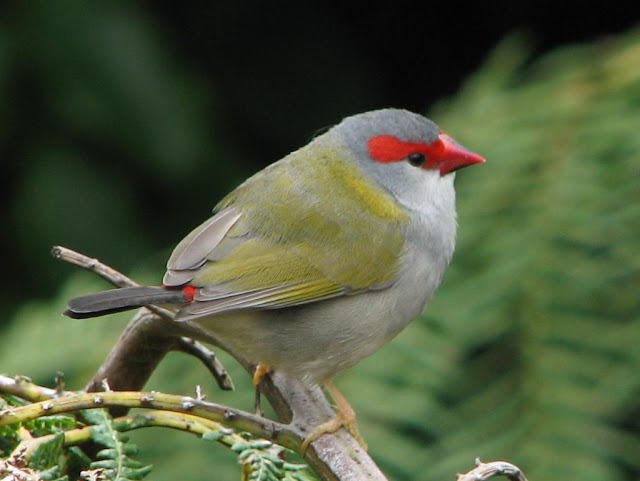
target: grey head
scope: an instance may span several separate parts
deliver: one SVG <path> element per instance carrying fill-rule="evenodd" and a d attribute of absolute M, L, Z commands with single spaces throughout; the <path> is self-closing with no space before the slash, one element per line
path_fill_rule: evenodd
<path fill-rule="evenodd" d="M 429 144 L 437 140 L 440 129 L 435 123 L 423 116 L 403 109 L 387 108 L 354 115 L 346 118 L 335 127 L 336 133 L 343 137 L 353 151 L 367 155 L 367 144 L 368 140 L 377 136 L 387 135 L 395 137 L 404 142 Z"/>
<path fill-rule="evenodd" d="M 371 178 L 380 186 L 387 191 L 402 205 L 411 210 L 422 211 L 429 204 L 445 202 L 448 209 L 452 206 L 455 198 L 453 190 L 453 175 L 443 176 L 439 170 L 435 155 L 430 155 L 431 147 L 438 143 L 441 130 L 435 123 L 423 116 L 406 110 L 389 108 L 359 114 L 346 118 L 327 133 L 337 137 L 353 155 L 354 160 L 362 173 Z"/>

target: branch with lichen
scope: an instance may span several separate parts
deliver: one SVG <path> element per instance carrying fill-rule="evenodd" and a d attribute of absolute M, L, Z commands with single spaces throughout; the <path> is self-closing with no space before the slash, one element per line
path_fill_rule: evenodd
<path fill-rule="evenodd" d="M 129 409 L 134 408 L 156 409 L 185 415 L 189 414 L 205 420 L 223 423 L 230 428 L 248 432 L 262 438 L 269 439 L 282 446 L 295 450 L 305 437 L 291 425 L 282 424 L 254 414 L 192 397 L 153 392 L 149 393 L 139 392 L 108 391 L 103 392 L 68 394 L 58 397 L 51 397 L 45 400 L 22 406 L 0 410 L 0 426 L 34 420 L 40 417 L 88 409 L 117 407 Z M 11 379 L 0 375 L 0 388 L 4 390 L 11 384 Z M 22 391 L 35 389 L 24 382 L 14 382 L 20 384 Z M 13 389 L 14 394 L 21 391 Z"/>
<path fill-rule="evenodd" d="M 43 479 L 40 472 L 31 466 L 37 466 L 42 459 L 42 451 L 52 446 L 67 449 L 104 439 L 105 431 L 112 439 L 115 433 L 125 433 L 139 428 L 164 427 L 190 433 L 206 440 L 220 443 L 238 454 L 238 459 L 247 473 L 270 471 L 260 479 L 313 479 L 306 465 L 286 462 L 285 434 L 278 443 L 254 438 L 248 434 L 247 422 L 237 423 L 237 419 L 254 415 L 237 410 L 225 409 L 206 403 L 200 395 L 194 398 L 156 393 L 128 393 L 124 392 L 84 393 L 63 392 L 38 386 L 21 377 L 13 379 L 0 375 L 0 393 L 10 393 L 14 401 L 27 398 L 44 399 L 34 404 L 0 410 L 0 427 L 11 424 L 20 426 L 15 432 L 19 441 L 10 458 L 0 461 L 0 480 L 7 474 L 24 481 Z M 117 449 L 106 449 L 112 454 L 105 459 L 94 462 L 82 473 L 82 479 L 92 480 L 122 478 L 107 470 L 119 461 Z M 112 419 L 105 413 L 100 416 L 87 416 L 85 409 L 118 405 L 126 407 L 149 407 L 156 404 L 164 409 L 144 412 Z M 139 479 L 151 470 L 151 466 L 138 465 L 135 460 L 127 459 L 128 464 L 138 468 L 127 472 L 140 475 L 130 479 Z M 256 422 L 269 430 L 289 428 L 260 418 Z M 121 452 L 128 456 L 137 453 L 137 447 L 120 442 Z M 51 433 L 34 436 L 28 430 L 36 425 L 39 433 L 46 431 L 48 426 L 53 428 Z M 239 424 L 233 429 L 210 418 L 224 418 L 228 424 Z M 63 431 L 60 422 L 62 413 L 69 413 Z M 94 424 L 97 419 L 101 420 L 99 425 Z"/>

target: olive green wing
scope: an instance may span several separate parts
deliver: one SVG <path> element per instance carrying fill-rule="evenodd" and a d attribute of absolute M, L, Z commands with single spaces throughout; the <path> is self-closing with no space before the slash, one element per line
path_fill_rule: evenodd
<path fill-rule="evenodd" d="M 250 179 L 220 203 L 218 214 L 198 228 L 177 247 L 168 263 L 165 285 L 181 285 L 188 283 L 198 288 L 193 301 L 179 313 L 179 319 L 191 319 L 241 309 L 270 309 L 288 307 L 390 286 L 395 279 L 400 268 L 407 215 L 387 193 L 362 177 L 354 166 L 337 161 L 333 152 L 315 151 L 313 163 L 304 158 L 305 152 L 299 151 Z"/>

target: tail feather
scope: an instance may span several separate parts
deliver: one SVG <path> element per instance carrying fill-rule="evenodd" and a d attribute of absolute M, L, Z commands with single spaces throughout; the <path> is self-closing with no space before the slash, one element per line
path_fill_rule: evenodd
<path fill-rule="evenodd" d="M 153 304 L 185 303 L 189 300 L 181 289 L 170 289 L 159 286 L 141 286 L 137 287 L 122 288 L 99 292 L 75 298 L 68 301 L 68 308 L 63 314 L 69 317 L 79 319 L 100 316 Z"/>

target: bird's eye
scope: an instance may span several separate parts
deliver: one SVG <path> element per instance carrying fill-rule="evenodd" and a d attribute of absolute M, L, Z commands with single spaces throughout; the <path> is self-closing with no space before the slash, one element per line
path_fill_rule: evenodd
<path fill-rule="evenodd" d="M 426 161 L 426 157 L 423 153 L 417 152 L 408 155 L 407 160 L 408 158 L 408 161 L 412 166 L 419 167 L 423 166 Z"/>

